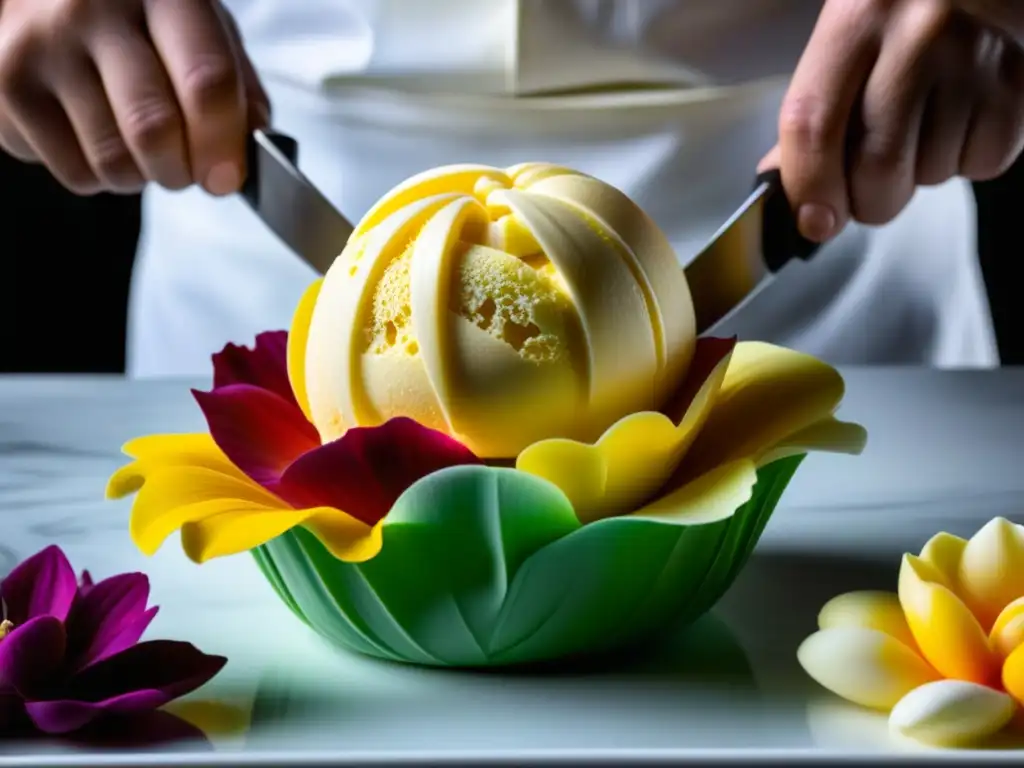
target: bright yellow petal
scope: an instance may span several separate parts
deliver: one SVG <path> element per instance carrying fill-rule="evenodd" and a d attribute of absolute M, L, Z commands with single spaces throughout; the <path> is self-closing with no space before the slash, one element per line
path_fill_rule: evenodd
<path fill-rule="evenodd" d="M 697 463 L 696 472 L 739 458 L 762 455 L 785 439 L 829 417 L 839 405 L 844 393 L 844 383 L 839 373 L 831 366 L 809 355 L 759 342 L 746 342 L 736 345 L 721 389 L 710 417 L 691 448 L 688 460 Z"/>
<path fill-rule="evenodd" d="M 270 510 L 288 509 L 286 504 L 247 478 L 241 479 L 202 467 L 167 467 L 154 472 L 148 476 L 133 503 L 129 527 L 130 535 L 140 550 L 147 554 L 153 554 L 169 535 L 186 524 L 209 517 L 231 512 L 257 514 Z"/>
<path fill-rule="evenodd" d="M 115 472 L 108 481 L 106 492 L 107 498 L 116 499 L 138 491 L 150 474 L 166 467 L 201 467 L 241 479 L 247 477 L 231 463 L 215 443 L 208 433 L 155 435 L 138 438 L 127 443 L 123 448 L 123 452 L 135 460 Z"/>
<path fill-rule="evenodd" d="M 983 627 L 988 628 L 1005 606 L 1024 595 L 1024 534 L 1018 526 L 1003 518 L 995 518 L 978 531 L 967 543 L 960 562 L 959 572 L 960 592 L 966 602 L 978 617 Z"/>
<path fill-rule="evenodd" d="M 1010 603 L 999 615 L 993 625 L 989 635 L 990 642 L 996 653 L 1005 658 L 1020 646 L 1024 645 L 1024 596 Z"/>
<path fill-rule="evenodd" d="M 917 646 L 906 620 L 897 594 L 887 592 L 859 591 L 839 595 L 826 603 L 818 614 L 818 625 L 821 630 L 843 627 L 858 627 L 880 631 L 892 637 L 915 651 Z"/>
<path fill-rule="evenodd" d="M 333 508 L 319 507 L 301 510 L 272 510 L 228 512 L 187 523 L 181 529 L 182 546 L 187 556 L 199 564 L 214 558 L 245 552 L 263 544 L 300 525 L 308 526 L 336 558 L 351 562 L 360 562 L 370 559 L 379 552 L 381 544 L 380 525 L 371 527 Z"/>
<path fill-rule="evenodd" d="M 1008 724 L 1016 712 L 1016 704 L 1010 696 L 991 688 L 973 683 L 956 680 L 943 680 L 930 683 L 914 690 L 896 704 L 890 715 L 890 726 L 898 732 L 923 743 L 939 746 L 953 746 L 974 743 L 992 736 Z"/>
<path fill-rule="evenodd" d="M 750 499 L 757 477 L 756 468 L 751 460 L 740 460 L 717 468 L 678 489 L 667 494 L 629 516 L 683 524 L 697 524 L 710 523 L 729 518 Z"/>
<path fill-rule="evenodd" d="M 1002 683 L 1005 690 L 1024 706 L 1024 645 L 1018 647 L 1007 657 L 1002 669 Z"/>
<path fill-rule="evenodd" d="M 867 440 L 867 432 L 861 425 L 840 421 L 832 417 L 828 417 L 789 436 L 758 457 L 757 463 L 760 468 L 786 457 L 813 452 L 825 452 L 857 455 L 863 451 Z"/>
<path fill-rule="evenodd" d="M 930 565 L 941 577 L 938 581 L 956 594 L 960 594 L 958 574 L 960 563 L 967 541 L 959 537 L 944 532 L 940 532 L 931 538 L 922 549 L 919 558 Z M 933 581 L 936 573 L 932 573 Z"/>
<path fill-rule="evenodd" d="M 889 635 L 879 631 L 860 627 L 847 626 L 827 629 L 814 633 L 801 644 L 797 652 L 798 660 L 806 672 L 822 686 L 843 698 L 865 707 L 887 710 L 913 689 L 928 682 L 939 679 L 939 675 L 915 652 Z"/>
<path fill-rule="evenodd" d="M 543 478 L 559 487 L 568 497 L 582 522 L 587 522 L 632 510 L 656 493 L 669 479 L 712 412 L 717 394 L 727 373 L 730 358 L 728 354 L 719 362 L 705 381 L 677 426 L 664 414 L 651 412 L 637 413 L 621 419 L 608 429 L 594 445 L 563 439 L 543 440 L 528 447 L 517 457 L 516 468 Z"/>
<path fill-rule="evenodd" d="M 323 281 L 320 277 L 308 287 L 301 298 L 293 315 L 287 346 L 287 371 L 293 393 L 306 419 L 311 420 L 306 383 L 306 350 L 313 313 Z"/>
<path fill-rule="evenodd" d="M 998 681 L 999 663 L 989 644 L 988 639 L 978 622 L 961 600 L 944 585 L 927 580 L 928 574 L 935 570 L 913 555 L 905 555 L 902 563 L 899 578 L 899 598 L 912 633 L 924 657 L 945 677 L 988 685 Z"/>

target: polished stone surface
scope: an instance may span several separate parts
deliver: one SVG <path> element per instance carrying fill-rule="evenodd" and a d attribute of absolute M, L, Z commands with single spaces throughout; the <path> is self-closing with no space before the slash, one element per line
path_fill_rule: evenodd
<path fill-rule="evenodd" d="M 846 589 L 894 588 L 899 557 L 942 529 L 967 536 L 995 515 L 1024 521 L 1024 370 L 950 373 L 895 369 L 845 370 L 849 393 L 840 415 L 866 425 L 870 443 L 863 457 L 813 456 L 804 463 L 769 525 L 755 556 L 710 620 L 639 658 L 611 668 L 567 669 L 554 673 L 452 673 L 384 664 L 333 650 L 298 623 L 278 601 L 249 558 L 239 557 L 196 566 L 185 559 L 173 538 L 157 556 L 147 559 L 133 548 L 126 531 L 129 503 L 103 500 L 105 478 L 122 462 L 117 448 L 130 437 L 154 432 L 199 430 L 203 422 L 189 395 L 189 382 L 132 382 L 99 378 L 0 378 L 0 572 L 51 542 L 61 544 L 74 564 L 98 575 L 142 569 L 152 577 L 153 601 L 163 607 L 147 636 L 186 639 L 232 660 L 201 695 L 242 707 L 255 721 L 247 733 L 218 739 L 215 757 L 224 761 L 337 763 L 358 758 L 451 753 L 522 757 L 535 754 L 712 757 L 816 754 L 914 754 L 916 748 L 889 738 L 883 718 L 858 712 L 821 693 L 796 665 L 795 651 L 824 600 Z M 22 746 L 6 748 L 0 762 L 42 765 L 58 747 L 37 744 L 35 755 L 16 757 Z M 1022 755 L 1000 750 L 988 756 L 1020 761 Z M 52 760 L 86 760 L 86 755 L 66 753 Z"/>

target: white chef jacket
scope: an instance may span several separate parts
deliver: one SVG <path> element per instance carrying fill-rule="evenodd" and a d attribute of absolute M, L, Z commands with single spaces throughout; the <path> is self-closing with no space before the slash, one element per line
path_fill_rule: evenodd
<path fill-rule="evenodd" d="M 302 169 L 350 219 L 357 220 L 387 189 L 417 172 L 439 165 L 465 162 L 507 166 L 526 161 L 547 161 L 576 168 L 621 188 L 647 210 L 666 232 L 684 266 L 750 191 L 756 164 L 776 140 L 777 113 L 786 82 L 821 5 L 807 0 L 227 0 L 273 101 L 275 127 L 299 139 Z M 883 228 L 849 227 L 809 263 L 792 266 L 721 331 L 801 349 L 836 363 L 913 363 L 947 367 L 987 367 L 999 364 L 976 252 L 974 203 L 968 183 L 960 180 L 920 191 L 898 220 Z M 135 376 L 209 375 L 209 356 L 229 341 L 248 344 L 260 330 L 287 328 L 294 305 L 315 274 L 274 237 L 237 197 L 214 199 L 197 188 L 175 193 L 151 187 L 144 195 L 143 226 L 130 307 L 128 371 Z"/>

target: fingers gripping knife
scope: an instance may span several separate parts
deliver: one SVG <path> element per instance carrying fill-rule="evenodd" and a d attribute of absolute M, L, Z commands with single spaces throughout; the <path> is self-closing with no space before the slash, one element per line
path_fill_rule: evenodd
<path fill-rule="evenodd" d="M 776 275 L 794 259 L 810 260 L 819 247 L 799 235 L 793 213 L 782 186 L 780 173 L 776 170 L 761 174 L 751 195 L 684 270 L 694 302 L 698 333 L 707 334 L 734 315 L 743 305 L 772 282 Z M 346 244 L 355 228 L 297 168 L 298 143 L 287 135 L 270 131 L 256 131 L 250 136 L 247 147 L 248 177 L 240 194 L 263 221 L 293 252 L 322 275 Z"/>

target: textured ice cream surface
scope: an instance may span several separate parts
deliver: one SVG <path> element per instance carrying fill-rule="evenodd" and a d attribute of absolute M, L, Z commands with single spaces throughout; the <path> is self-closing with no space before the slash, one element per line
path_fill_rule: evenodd
<path fill-rule="evenodd" d="M 504 170 L 482 166 L 447 166 L 413 178 L 388 193 L 362 220 L 348 245 L 326 275 L 313 315 L 306 354 L 307 389 L 313 420 L 325 440 L 334 439 L 350 426 L 377 424 L 400 414 L 450 433 L 486 458 L 512 457 L 533 441 L 555 436 L 592 440 L 621 415 L 658 407 L 685 373 L 694 343 L 694 319 L 688 288 L 671 247 L 651 220 L 621 193 L 593 178 L 551 165 L 527 164 Z"/>

